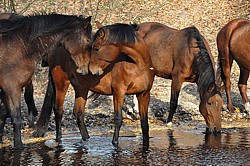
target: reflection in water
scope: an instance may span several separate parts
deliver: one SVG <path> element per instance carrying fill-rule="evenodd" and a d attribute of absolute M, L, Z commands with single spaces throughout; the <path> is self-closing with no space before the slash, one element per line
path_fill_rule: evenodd
<path fill-rule="evenodd" d="M 111 137 L 105 136 L 91 136 L 90 141 L 81 141 L 81 137 L 77 136 L 69 136 L 63 139 L 59 146 L 53 149 L 44 146 L 44 142 L 31 144 L 27 144 L 23 150 L 18 150 L 11 147 L 6 147 L 0 148 L 0 165 L 161 165 L 168 164 L 181 165 L 179 164 L 188 165 L 248 165 L 250 162 L 250 154 L 249 129 L 226 129 L 220 134 L 215 135 L 211 134 L 203 134 L 202 131 L 186 130 L 166 130 L 151 131 L 150 146 L 150 152 L 141 152 L 141 136 L 129 137 L 121 137 L 119 147 L 115 148 L 111 143 Z"/>
<path fill-rule="evenodd" d="M 220 133 L 215 134 L 207 133 L 206 132 L 205 137 L 204 141 L 205 141 L 203 145 L 204 148 L 220 148 L 222 145 L 222 134 Z M 227 133 L 226 135 L 228 135 Z"/>

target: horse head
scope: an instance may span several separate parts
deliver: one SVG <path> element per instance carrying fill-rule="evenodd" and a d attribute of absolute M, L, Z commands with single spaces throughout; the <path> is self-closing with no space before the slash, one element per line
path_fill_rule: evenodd
<path fill-rule="evenodd" d="M 221 129 L 221 111 L 223 103 L 223 99 L 221 97 L 220 93 L 216 84 L 212 83 L 211 82 L 210 86 L 201 99 L 201 101 L 199 107 L 200 112 L 204 118 L 208 128 L 208 131 L 215 133 L 215 132 L 219 132 Z"/>
<path fill-rule="evenodd" d="M 127 24 L 115 24 L 111 25 L 104 26 L 99 29 L 94 36 L 92 46 L 90 63 L 89 68 L 92 74 L 97 75 L 102 75 L 107 67 L 112 65 L 115 62 L 122 61 L 126 61 L 138 64 L 143 61 L 149 59 L 149 55 L 147 47 L 143 40 L 140 39 L 136 34 L 135 29 L 131 26 Z M 147 56 L 147 58 L 143 58 L 143 56 Z"/>
<path fill-rule="evenodd" d="M 75 25 L 71 25 L 79 28 L 75 28 L 75 30 L 67 34 L 63 39 L 62 43 L 65 48 L 71 55 L 71 57 L 77 67 L 77 72 L 80 73 L 84 74 L 88 74 L 88 69 L 87 69 L 90 58 L 89 50 L 91 47 L 91 38 L 92 34 L 91 33 L 92 29 L 91 22 L 91 16 L 85 19 L 80 17 L 79 18 L 80 21 L 77 21 Z"/>

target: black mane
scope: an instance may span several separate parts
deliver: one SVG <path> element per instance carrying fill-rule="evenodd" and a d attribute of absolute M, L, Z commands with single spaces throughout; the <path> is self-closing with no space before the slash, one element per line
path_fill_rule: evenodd
<path fill-rule="evenodd" d="M 75 26 L 79 26 L 83 25 L 84 19 L 84 18 L 73 16 L 64 15 L 52 13 L 53 14 L 39 14 L 28 16 L 21 17 L 13 20 L 12 19 L 6 20 L 0 20 L 0 35 L 8 34 L 25 33 L 25 35 L 28 35 L 30 39 L 33 39 L 40 36 L 44 36 L 53 34 L 64 30 L 67 29 L 73 28 Z M 76 22 L 74 23 L 76 24 L 72 24 L 72 21 Z"/>
<path fill-rule="evenodd" d="M 117 23 L 118 24 L 109 25 L 101 27 L 97 32 L 94 37 L 94 40 L 96 40 L 97 36 L 98 36 L 101 29 L 105 31 L 106 39 L 106 44 L 114 44 L 112 43 L 119 44 L 135 44 L 137 37 L 135 28 L 132 26 L 127 24 Z"/>
<path fill-rule="evenodd" d="M 212 60 L 211 59 L 207 49 L 199 32 L 197 28 L 193 27 L 190 28 L 190 29 L 193 36 L 197 41 L 198 46 L 200 50 L 196 56 L 195 59 L 195 68 L 197 79 L 196 83 L 197 83 L 199 94 L 200 92 L 200 96 L 202 96 L 207 92 L 208 92 L 211 87 L 211 86 L 215 85 L 215 91 L 211 92 L 214 93 L 219 93 L 217 86 L 215 83 L 215 74 Z"/>

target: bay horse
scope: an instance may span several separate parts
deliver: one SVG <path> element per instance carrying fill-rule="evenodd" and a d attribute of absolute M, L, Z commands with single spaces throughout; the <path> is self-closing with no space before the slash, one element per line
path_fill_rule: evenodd
<path fill-rule="evenodd" d="M 86 18 L 75 16 L 57 14 L 53 13 L 54 14 L 49 14 L 26 16 L 16 19 L 8 19 L 0 20 L 0 67 L 0 87 L 4 92 L 7 106 L 9 111 L 0 111 L 0 143 L 2 143 L 2 139 L 5 122 L 9 113 L 12 120 L 14 131 L 14 146 L 17 148 L 22 148 L 23 144 L 21 138 L 21 112 L 20 101 L 22 88 L 29 83 L 34 73 L 35 68 L 37 64 L 41 59 L 62 44 L 71 55 L 76 64 L 80 65 L 81 57 L 90 42 L 92 26 L 90 25 L 91 17 Z"/>
<path fill-rule="evenodd" d="M 109 83 L 106 89 L 100 89 L 100 92 L 104 94 L 113 94 L 114 109 L 115 115 L 114 121 L 115 125 L 114 135 L 112 141 L 113 145 L 118 145 L 119 132 L 122 124 L 122 106 L 124 102 L 124 98 L 126 94 L 136 94 L 138 101 L 143 140 L 143 150 L 148 150 L 149 146 L 149 137 L 148 114 L 148 109 L 150 98 L 150 90 L 151 90 L 154 78 L 154 72 L 150 70 L 151 64 L 148 47 L 142 38 L 137 33 L 135 29 L 131 25 L 125 24 L 114 24 L 101 27 L 95 34 L 93 39 L 92 48 L 89 66 L 89 71 L 96 76 L 100 76 L 111 75 L 111 78 L 108 83 Z"/>
<path fill-rule="evenodd" d="M 190 27 L 180 30 L 174 29 L 160 23 L 152 22 L 146 22 L 138 25 L 136 24 L 132 25 L 137 29 L 137 32 L 143 39 L 148 46 L 152 63 L 151 68 L 154 72 L 156 76 L 172 80 L 171 89 L 170 109 L 167 121 L 168 125 L 172 125 L 172 119 L 177 107 L 178 99 L 181 88 L 183 82 L 196 82 L 197 84 L 201 102 L 200 101 L 199 110 L 206 122 L 209 131 L 214 132 L 221 130 L 221 112 L 223 101 L 221 97 L 220 92 L 216 83 L 214 60 L 207 42 L 203 36 L 199 33 L 198 29 L 194 27 Z M 103 26 L 98 22 L 96 22 L 98 27 L 100 28 Z"/>
<path fill-rule="evenodd" d="M 240 69 L 240 74 L 238 83 L 238 87 L 246 110 L 250 113 L 250 107 L 249 100 L 247 94 L 247 82 L 249 77 L 250 63 L 250 56 L 248 55 L 250 51 L 250 46 L 249 41 L 250 35 L 249 30 L 250 32 L 250 21 L 246 19 L 235 19 L 226 24 L 219 32 L 217 36 L 218 58 L 218 72 L 220 72 L 222 81 L 224 82 L 227 99 L 227 107 L 229 112 L 233 113 L 234 111 L 230 93 L 231 87 L 230 74 L 233 61 L 234 60 L 236 61 Z"/>
<path fill-rule="evenodd" d="M 38 112 L 35 105 L 33 93 L 33 87 L 32 78 L 29 83 L 25 86 L 24 97 L 26 103 L 28 108 L 28 117 L 29 127 L 32 128 L 34 127 L 34 116 L 35 118 L 38 114 Z M 21 17 L 23 17 L 22 16 L 15 13 L 0 13 L 0 20 L 3 19 L 17 19 Z M 1 95 L 2 99 L 1 99 L 3 103 L 4 101 L 4 94 Z M 2 91 L 1 93 L 3 93 Z"/>

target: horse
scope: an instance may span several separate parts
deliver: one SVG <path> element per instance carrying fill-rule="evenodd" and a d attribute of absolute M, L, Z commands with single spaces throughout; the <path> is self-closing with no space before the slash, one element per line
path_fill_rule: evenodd
<path fill-rule="evenodd" d="M 137 29 L 137 33 L 141 36 L 149 48 L 150 56 L 152 63 L 151 69 L 153 70 L 156 76 L 172 80 L 171 89 L 170 109 L 167 121 L 167 125 L 172 125 L 172 120 L 177 107 L 178 99 L 181 88 L 183 82 L 197 83 L 199 93 L 201 102 L 200 101 L 199 110 L 206 122 L 209 131 L 214 132 L 221 130 L 221 111 L 223 102 L 217 84 L 215 74 L 214 60 L 207 42 L 203 36 L 199 33 L 198 29 L 194 27 L 190 27 L 179 30 L 171 28 L 163 24 L 154 22 L 146 22 L 138 25 L 134 24 L 133 26 Z M 97 21 L 97 25 L 100 29 L 103 26 Z"/>
<path fill-rule="evenodd" d="M 247 82 L 249 77 L 250 63 L 250 58 L 248 54 L 250 50 L 250 45 L 248 44 L 250 25 L 250 21 L 246 19 L 235 19 L 226 24 L 218 33 L 217 37 L 218 57 L 218 75 L 222 74 L 221 75 L 222 83 L 221 81 L 220 87 L 224 82 L 227 99 L 227 107 L 230 113 L 233 113 L 234 111 L 230 93 L 231 87 L 230 74 L 233 61 L 234 60 L 236 61 L 240 69 L 240 74 L 239 78 L 238 85 L 239 90 L 242 97 L 242 100 L 246 110 L 250 113 L 250 107 L 249 100 L 247 94 Z"/>
<path fill-rule="evenodd" d="M 34 73 L 35 68 L 38 62 L 44 57 L 59 46 L 63 45 L 70 54 L 77 65 L 81 65 L 79 56 L 83 55 L 86 48 L 88 49 L 91 38 L 91 33 L 92 27 L 90 23 L 91 17 L 86 18 L 75 16 L 52 13 L 53 14 L 39 14 L 28 16 L 24 16 L 20 18 L 12 20 L 13 19 L 8 19 L 0 20 L 0 65 L 1 63 L 0 72 L 0 88 L 4 91 L 7 107 L 8 105 L 8 111 L 0 111 L 0 143 L 3 143 L 2 139 L 5 122 L 9 113 L 11 117 L 14 130 L 14 146 L 17 148 L 22 148 L 23 144 L 21 138 L 21 114 L 20 101 L 22 88 L 29 83 Z"/>
<path fill-rule="evenodd" d="M 34 128 L 34 119 L 38 114 L 38 112 L 35 105 L 33 93 L 33 84 L 31 79 L 30 82 L 25 86 L 24 97 L 26 103 L 28 108 L 28 116 L 29 126 L 30 128 Z M 22 16 L 15 13 L 1 13 L 0 16 L 0 20 L 3 19 L 17 19 L 21 17 L 23 17 Z M 2 97 L 5 95 L 3 94 L 0 96 Z M 4 98 L 0 99 L 3 101 L 4 101 Z"/>
<path fill-rule="evenodd" d="M 115 116 L 114 120 L 115 126 L 112 142 L 113 145 L 118 145 L 119 132 L 122 124 L 122 115 L 121 110 L 124 100 L 124 96 L 127 94 L 136 94 L 138 101 L 143 140 L 143 150 L 148 150 L 149 146 L 149 137 L 148 114 L 148 109 L 150 98 L 150 90 L 151 90 L 154 78 L 154 72 L 150 70 L 151 64 L 148 47 L 142 38 L 137 33 L 134 27 L 130 25 L 116 23 L 118 24 L 109 25 L 101 27 L 94 36 L 93 40 L 90 60 L 89 67 L 89 71 L 95 76 L 103 76 L 111 74 L 111 78 L 109 81 L 109 86 L 105 89 L 99 91 L 105 94 L 113 94 L 114 108 Z"/>

